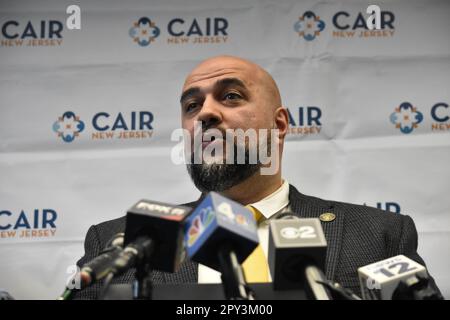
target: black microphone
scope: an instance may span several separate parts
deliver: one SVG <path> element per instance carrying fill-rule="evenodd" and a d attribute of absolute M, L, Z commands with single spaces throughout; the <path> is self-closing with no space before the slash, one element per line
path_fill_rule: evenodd
<path fill-rule="evenodd" d="M 101 251 L 99 255 L 83 265 L 80 270 L 73 275 L 66 283 L 66 287 L 64 291 L 56 300 L 71 300 L 75 289 L 79 290 L 90 286 L 108 276 L 114 269 L 113 263 L 119 256 L 122 250 L 124 238 L 124 233 L 118 233 L 109 240 L 103 251 Z"/>
<path fill-rule="evenodd" d="M 183 244 L 183 228 L 185 220 L 192 210 L 191 208 L 183 206 L 178 206 L 154 201 L 144 200 L 140 200 L 127 211 L 124 243 L 125 247 L 119 254 L 118 258 L 114 262 L 114 275 L 117 275 L 131 268 L 136 267 L 136 280 L 134 284 L 134 297 L 138 299 L 148 299 L 151 295 L 151 283 L 150 274 L 151 270 L 158 270 L 166 272 L 174 272 L 178 270 L 185 256 Z"/>
<path fill-rule="evenodd" d="M 150 244 L 141 238 L 151 239 L 154 244 L 154 251 L 150 260 L 148 261 L 152 269 L 168 272 L 173 272 L 177 271 L 184 258 L 183 235 L 183 228 L 185 220 L 192 210 L 190 207 L 174 205 L 148 200 L 141 200 L 127 211 L 124 245 L 126 246 L 124 253 L 128 251 L 131 255 L 134 249 L 141 252 L 146 251 L 142 248 Z"/>
<path fill-rule="evenodd" d="M 137 281 L 134 286 L 134 297 L 139 299 L 143 298 L 148 299 L 151 295 L 151 288 L 150 271 L 154 269 L 169 272 L 176 272 L 184 258 L 183 239 L 183 226 L 184 220 L 192 209 L 184 206 L 176 206 L 154 201 L 141 200 L 127 211 L 125 233 L 116 235 L 110 242 L 109 247 L 98 256 L 83 266 L 80 272 L 82 289 L 106 277 L 100 299 L 104 296 L 109 285 L 113 278 L 132 268 L 136 267 L 136 275 Z M 73 289 L 66 288 L 65 292 L 58 298 L 61 300 L 71 299 Z"/>
<path fill-rule="evenodd" d="M 308 298 L 320 300 L 331 300 L 332 296 L 326 284 L 328 281 L 323 273 L 327 248 L 326 240 L 319 219 L 315 218 L 301 219 L 292 214 L 283 214 L 281 219 L 274 220 L 270 221 L 269 244 L 269 248 L 268 259 L 273 281 L 273 286 L 275 290 L 305 289 Z"/>
<path fill-rule="evenodd" d="M 431 280 L 429 276 L 422 276 L 414 275 L 401 281 L 397 287 L 394 291 L 392 296 L 392 300 L 444 300 L 444 298 L 437 288 L 433 285 Z"/>
<path fill-rule="evenodd" d="M 111 238 L 107 244 L 104 250 L 98 256 L 82 266 L 79 275 L 80 277 L 81 289 L 83 289 L 106 277 L 109 273 L 113 271 L 114 266 L 113 263 L 119 256 L 123 249 L 124 237 L 124 233 L 118 233 Z"/>
<path fill-rule="evenodd" d="M 433 286 L 431 280 L 425 267 L 411 259 L 403 255 L 399 255 L 359 268 L 358 271 L 361 290 L 363 298 L 367 300 L 440 300 L 444 299 L 436 287 Z"/>
<path fill-rule="evenodd" d="M 127 211 L 125 233 L 110 241 L 111 245 L 99 256 L 83 266 L 80 273 L 82 281 L 84 287 L 104 278 L 106 278 L 99 298 L 104 298 L 109 285 L 113 278 L 132 268 L 136 268 L 136 280 L 133 287 L 135 299 L 147 299 L 151 297 L 151 285 L 150 274 L 151 270 L 159 270 L 167 272 L 176 272 L 184 258 L 183 241 L 183 226 L 184 220 L 192 209 L 184 206 L 176 206 L 164 203 L 146 200 L 140 200 Z"/>
<path fill-rule="evenodd" d="M 250 210 L 237 203 L 214 192 L 210 192 L 201 202 L 186 221 L 185 230 L 185 245 L 188 256 L 195 261 L 218 271 L 222 273 L 222 281 L 226 299 L 255 299 L 247 286 L 241 265 L 259 244 L 256 222 Z"/>

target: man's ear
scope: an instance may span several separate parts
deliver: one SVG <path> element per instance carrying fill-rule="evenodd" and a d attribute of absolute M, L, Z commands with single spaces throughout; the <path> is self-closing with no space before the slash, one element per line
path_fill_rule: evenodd
<path fill-rule="evenodd" d="M 279 130 L 279 137 L 280 139 L 284 139 L 287 133 L 289 126 L 289 118 L 287 110 L 283 107 L 280 107 L 275 110 L 274 118 L 274 122 L 275 128 Z"/>

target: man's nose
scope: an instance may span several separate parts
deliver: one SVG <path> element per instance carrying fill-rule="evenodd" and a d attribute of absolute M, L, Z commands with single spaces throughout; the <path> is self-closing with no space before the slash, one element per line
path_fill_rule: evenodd
<path fill-rule="evenodd" d="M 198 119 L 197 120 L 202 122 L 202 129 L 205 130 L 215 127 L 222 122 L 221 104 L 212 96 L 208 96 L 204 101 L 201 110 L 198 115 Z"/>

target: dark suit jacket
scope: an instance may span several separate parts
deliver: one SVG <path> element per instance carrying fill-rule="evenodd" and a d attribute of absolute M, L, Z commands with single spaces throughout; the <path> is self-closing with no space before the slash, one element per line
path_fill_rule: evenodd
<path fill-rule="evenodd" d="M 365 206 L 325 200 L 301 194 L 292 184 L 289 191 L 290 206 L 293 213 L 303 218 L 318 218 L 323 212 L 333 212 L 336 216 L 336 220 L 329 222 L 321 222 L 324 231 L 328 246 L 325 272 L 328 279 L 333 280 L 352 290 L 359 295 L 360 293 L 357 269 L 362 266 L 394 256 L 402 254 L 425 266 L 425 263 L 417 253 L 418 239 L 417 232 L 413 220 L 408 216 L 384 211 L 374 208 Z M 109 239 L 118 232 L 125 232 L 125 217 L 116 219 L 91 226 L 87 233 L 85 241 L 85 254 L 77 263 L 80 267 L 98 255 L 104 248 Z M 179 271 L 175 273 L 167 273 L 156 271 L 152 273 L 153 283 L 196 283 L 198 276 L 198 265 L 189 260 L 183 263 Z M 101 283 L 75 293 L 75 298 L 82 299 L 96 299 Z M 131 283 L 134 278 L 135 270 L 130 270 L 113 281 L 113 283 Z M 188 206 L 195 207 L 198 201 L 186 204 Z"/>

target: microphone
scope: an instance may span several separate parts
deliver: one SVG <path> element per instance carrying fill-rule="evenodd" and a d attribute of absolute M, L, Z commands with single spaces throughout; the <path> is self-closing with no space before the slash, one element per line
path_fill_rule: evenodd
<path fill-rule="evenodd" d="M 192 209 L 184 206 L 176 206 L 144 199 L 139 201 L 127 211 L 125 233 L 118 234 L 110 241 L 110 245 L 97 257 L 83 266 L 80 273 L 82 288 L 88 286 L 106 277 L 100 297 L 104 296 L 113 278 L 132 268 L 136 267 L 136 280 L 134 284 L 134 297 L 140 299 L 149 298 L 151 294 L 150 270 L 154 269 L 169 272 L 176 272 L 184 258 L 183 243 L 183 226 L 184 220 Z M 62 294 L 64 298 L 70 295 Z"/>
<path fill-rule="evenodd" d="M 123 246 L 124 237 L 124 233 L 118 233 L 110 239 L 102 252 L 96 257 L 82 266 L 80 271 L 74 274 L 72 278 L 67 281 L 65 290 L 56 300 L 71 300 L 75 289 L 83 289 L 90 286 L 108 276 L 113 270 L 113 261 L 118 258 Z M 76 286 L 79 282 L 79 287 Z"/>
<path fill-rule="evenodd" d="M 83 265 L 80 271 L 81 288 L 83 289 L 102 279 L 108 275 L 109 273 L 113 271 L 113 263 L 119 256 L 122 251 L 124 240 L 124 233 L 118 233 L 111 238 L 105 248 L 100 254 L 100 255 Z"/>
<path fill-rule="evenodd" d="M 363 299 L 372 300 L 443 300 L 442 295 L 432 286 L 429 276 L 425 267 L 411 259 L 403 255 L 398 255 L 360 268 L 358 269 L 361 291 Z"/>
<path fill-rule="evenodd" d="M 301 219 L 292 214 L 283 214 L 281 219 L 274 220 L 270 221 L 269 238 L 269 249 L 268 258 L 274 289 L 279 290 L 305 289 L 308 298 L 320 300 L 331 300 L 332 296 L 328 290 L 326 285 L 328 281 L 323 273 L 327 248 L 327 243 L 319 219 L 315 218 Z"/>
<path fill-rule="evenodd" d="M 125 233 L 118 234 L 110 240 L 106 249 L 98 256 L 83 266 L 80 272 L 81 287 L 84 288 L 106 277 L 100 297 L 103 297 L 112 279 L 129 269 L 136 267 L 136 275 L 137 281 L 134 286 L 134 298 L 149 298 L 151 294 L 150 270 L 154 269 L 169 272 L 176 272 L 184 258 L 183 243 L 183 226 L 184 220 L 192 209 L 184 206 L 176 206 L 142 199 L 127 211 Z M 67 288 L 58 300 L 66 300 L 71 298 L 74 289 Z"/>
<path fill-rule="evenodd" d="M 178 270 L 185 257 L 183 242 L 183 228 L 185 220 L 192 210 L 190 207 L 172 205 L 160 202 L 152 201 L 143 199 L 139 201 L 127 211 L 124 244 L 126 246 L 114 263 L 116 270 L 115 275 L 131 268 L 136 267 L 136 280 L 134 284 L 134 297 L 138 299 L 148 299 L 151 295 L 151 289 L 150 270 L 158 270 L 166 272 L 174 272 Z"/>
<path fill-rule="evenodd" d="M 183 236 L 183 226 L 186 218 L 192 210 L 191 207 L 172 205 L 165 203 L 147 200 L 140 200 L 127 211 L 124 245 L 127 247 L 124 251 L 133 252 L 133 248 L 138 251 L 142 251 L 141 245 L 146 245 L 146 241 L 138 240 L 141 238 L 151 239 L 155 246 L 151 259 L 148 261 L 153 269 L 168 272 L 176 272 L 184 259 Z"/>
<path fill-rule="evenodd" d="M 226 299 L 254 299 L 253 295 L 247 286 L 241 265 L 257 246 L 259 242 L 256 222 L 250 210 L 237 203 L 214 192 L 210 192 L 195 209 L 186 221 L 185 230 L 185 245 L 187 254 L 192 260 L 221 272 L 225 295 Z"/>

